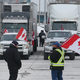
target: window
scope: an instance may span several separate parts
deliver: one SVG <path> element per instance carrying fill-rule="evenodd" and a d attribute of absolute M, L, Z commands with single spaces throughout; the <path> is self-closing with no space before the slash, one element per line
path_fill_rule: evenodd
<path fill-rule="evenodd" d="M 77 30 L 77 27 L 76 22 L 67 22 L 69 21 L 65 22 L 56 22 L 58 21 L 54 22 L 53 21 L 52 30 L 62 30 L 62 28 L 65 30 Z"/>
<path fill-rule="evenodd" d="M 25 12 L 30 12 L 30 6 L 22 6 L 22 11 Z"/>
<path fill-rule="evenodd" d="M 10 41 L 11 41 L 15 39 L 16 35 L 3 35 L 1 40 L 3 41 L 7 41 L 5 40 Z"/>
<path fill-rule="evenodd" d="M 20 29 L 22 27 L 27 30 L 28 28 L 28 24 L 26 23 L 3 23 L 2 25 L 2 29 Z"/>
<path fill-rule="evenodd" d="M 11 12 L 11 6 L 7 5 L 4 5 L 4 12 Z"/>
<path fill-rule="evenodd" d="M 71 34 L 70 32 L 49 32 L 47 37 L 49 38 L 56 37 L 60 37 L 60 38 L 64 37 L 68 38 L 72 35 Z"/>

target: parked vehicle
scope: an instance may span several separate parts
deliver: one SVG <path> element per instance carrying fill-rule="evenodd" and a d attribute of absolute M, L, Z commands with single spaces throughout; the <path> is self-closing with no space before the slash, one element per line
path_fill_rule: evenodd
<path fill-rule="evenodd" d="M 26 28 L 27 34 L 28 39 L 31 39 L 31 43 L 30 41 L 32 48 L 33 46 L 33 50 L 34 52 L 37 51 L 37 43 L 38 45 L 37 36 L 37 5 L 36 4 L 32 2 L 30 3 L 25 2 L 23 3 L 3 3 L 3 12 L 1 16 L 2 24 L 2 30 L 3 32 L 5 28 L 6 30 L 7 28 L 8 32 L 18 32 L 21 27 L 23 27 L 25 30 Z M 34 37 L 35 35 L 34 40 L 34 45 L 32 45 L 32 31 L 34 31 Z"/>
<path fill-rule="evenodd" d="M 48 59 L 48 55 L 51 53 L 52 49 L 53 45 L 52 47 L 52 43 L 56 42 L 57 41 L 61 44 L 69 38 L 72 34 L 70 31 L 64 30 L 50 30 L 47 35 L 47 36 L 45 40 L 44 51 L 44 60 L 47 60 Z M 67 49 L 65 49 L 63 48 L 65 52 L 65 56 L 69 56 L 70 58 L 70 60 L 74 60 L 75 58 L 75 52 L 71 50 Z"/>
<path fill-rule="evenodd" d="M 69 4 L 60 4 L 62 3 L 58 4 L 57 3 L 55 4 L 56 3 L 52 3 L 48 5 L 47 15 L 48 19 L 46 20 L 48 20 L 47 24 L 48 22 L 46 29 L 45 27 L 46 31 L 53 30 L 68 30 L 72 31 L 73 34 L 76 34 L 78 30 L 79 32 L 80 30 L 80 5 L 78 4 L 71 4 L 73 3 Z"/>
<path fill-rule="evenodd" d="M 30 53 L 33 51 L 31 47 L 27 41 L 23 41 L 15 39 L 15 38 L 17 34 L 18 33 L 4 33 L 1 38 L 0 45 L 0 58 L 4 56 L 3 55 L 4 51 L 8 48 L 10 44 L 13 40 L 17 40 L 19 44 L 18 49 L 19 52 L 22 58 L 23 56 L 25 59 L 29 59 Z"/>

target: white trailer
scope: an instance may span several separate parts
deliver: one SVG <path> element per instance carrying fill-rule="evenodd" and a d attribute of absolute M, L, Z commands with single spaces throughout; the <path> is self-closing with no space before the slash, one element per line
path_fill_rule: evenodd
<path fill-rule="evenodd" d="M 27 33 L 27 37 L 30 41 L 31 40 L 30 46 L 31 45 L 32 47 L 32 31 L 34 31 L 35 39 L 34 37 L 34 42 L 33 51 L 37 51 L 37 5 L 36 4 L 32 2 L 30 3 L 23 2 L 21 3 L 4 3 L 3 6 L 3 12 L 1 17 L 2 19 L 2 30 L 3 32 L 5 28 L 6 29 L 10 32 L 18 32 L 21 27 L 24 27 L 22 28 L 26 29 Z"/>
<path fill-rule="evenodd" d="M 65 30 L 69 30 L 74 32 L 72 33 L 76 33 L 76 31 L 80 31 L 80 4 L 60 4 L 62 3 L 58 4 L 52 3 L 48 5 L 47 15 L 48 19 L 48 23 L 47 26 L 46 31 L 53 30 L 61 30 L 63 28 Z"/>

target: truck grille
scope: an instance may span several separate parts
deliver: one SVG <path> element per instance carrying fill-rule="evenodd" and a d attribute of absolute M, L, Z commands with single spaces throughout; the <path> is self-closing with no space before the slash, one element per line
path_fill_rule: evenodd
<path fill-rule="evenodd" d="M 8 49 L 9 47 L 9 45 L 4 45 L 3 47 L 4 49 Z M 22 45 L 18 45 L 18 49 L 23 49 L 23 46 Z"/>
<path fill-rule="evenodd" d="M 50 42 L 50 46 L 52 46 L 52 43 L 55 43 L 56 41 L 52 42 Z M 64 42 L 60 41 L 60 43 L 59 41 L 60 45 Z"/>

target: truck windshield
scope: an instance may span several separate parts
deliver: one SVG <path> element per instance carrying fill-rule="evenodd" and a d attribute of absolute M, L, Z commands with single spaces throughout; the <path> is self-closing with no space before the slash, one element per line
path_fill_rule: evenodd
<path fill-rule="evenodd" d="M 53 22 L 52 29 L 53 30 L 77 30 L 77 27 L 76 22 Z"/>
<path fill-rule="evenodd" d="M 2 25 L 2 29 L 20 29 L 22 27 L 27 30 L 28 28 L 28 24 L 26 23 L 3 23 Z"/>
<path fill-rule="evenodd" d="M 11 41 L 15 39 L 16 35 L 3 35 L 1 39 L 3 41 Z"/>
<path fill-rule="evenodd" d="M 65 38 L 64 37 L 68 38 L 72 35 L 71 34 L 70 32 L 49 32 L 47 36 L 49 38 L 56 37 L 60 37 L 63 38 L 61 37 Z"/>

